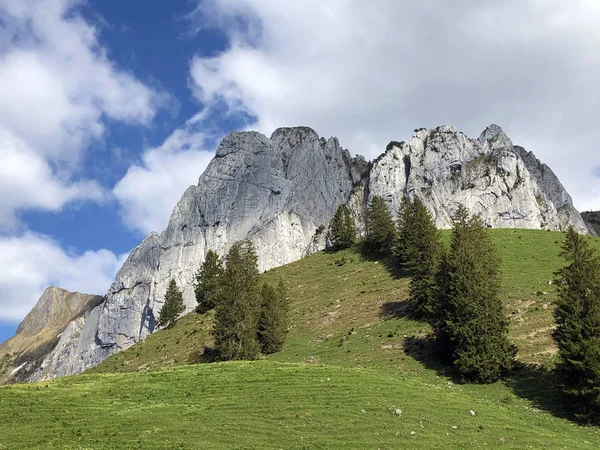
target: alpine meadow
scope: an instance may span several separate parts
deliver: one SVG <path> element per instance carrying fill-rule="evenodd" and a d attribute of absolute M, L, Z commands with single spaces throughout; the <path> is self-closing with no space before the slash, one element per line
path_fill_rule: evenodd
<path fill-rule="evenodd" d="M 92 0 L 0 0 L 0 391 L 0 450 L 395 449 L 600 449 L 600 108 L 600 1 L 441 2 L 333 0 L 192 0 L 111 2 Z"/>

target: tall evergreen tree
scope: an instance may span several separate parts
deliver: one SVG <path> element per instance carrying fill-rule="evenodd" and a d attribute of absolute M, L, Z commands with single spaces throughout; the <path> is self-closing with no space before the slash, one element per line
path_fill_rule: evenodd
<path fill-rule="evenodd" d="M 286 290 L 282 280 L 279 281 L 277 288 L 265 283 L 261 288 L 262 305 L 258 331 L 258 336 L 262 353 L 267 354 L 274 353 L 281 350 L 288 332 L 289 320 L 289 309 Z"/>
<path fill-rule="evenodd" d="M 559 350 L 558 371 L 562 379 L 566 393 L 574 397 L 581 417 L 596 423 L 600 422 L 600 259 L 588 242 L 571 226 L 566 233 L 561 255 L 567 261 L 567 265 L 557 272 L 558 297 L 554 314 L 557 327 L 553 335 Z"/>
<path fill-rule="evenodd" d="M 215 307 L 215 300 L 221 277 L 223 273 L 223 268 L 218 254 L 214 250 L 209 250 L 206 255 L 205 259 L 199 271 L 196 276 L 195 295 L 198 305 L 196 309 L 197 312 L 203 314 Z"/>
<path fill-rule="evenodd" d="M 371 200 L 367 213 L 365 247 L 370 251 L 391 254 L 396 232 L 394 221 L 386 204 L 383 198 L 379 196 L 374 196 Z"/>
<path fill-rule="evenodd" d="M 401 205 L 397 212 L 396 231 L 394 243 L 392 249 L 392 253 L 398 257 L 399 261 L 402 266 L 408 261 L 409 257 L 407 254 L 407 250 L 410 246 L 412 241 L 411 233 L 413 229 L 412 223 L 414 203 L 410 201 L 407 196 L 403 196 L 401 200 Z"/>
<path fill-rule="evenodd" d="M 253 244 L 247 241 L 235 243 L 228 252 L 225 269 L 220 279 L 220 287 L 217 291 L 215 302 L 215 321 L 213 332 L 216 350 L 221 360 L 250 360 L 256 358 L 260 350 L 257 336 L 258 324 L 261 303 L 260 288 L 258 282 L 257 256 Z"/>
<path fill-rule="evenodd" d="M 409 272 L 411 277 L 410 286 L 410 302 L 413 312 L 419 317 L 431 322 L 437 320 L 436 316 L 439 310 L 437 303 L 439 299 L 437 277 L 438 269 L 444 250 L 437 228 L 429 211 L 420 200 L 415 199 L 409 207 L 410 218 L 407 219 L 410 229 L 405 233 L 407 241 L 403 249 L 404 266 Z"/>
<path fill-rule="evenodd" d="M 508 321 L 499 297 L 500 281 L 500 262 L 492 243 L 479 216 L 470 217 L 467 209 L 461 205 L 458 209 L 454 219 L 450 252 L 444 264 L 445 290 L 440 294 L 442 317 L 438 324 L 441 329 L 436 330 L 438 335 L 451 350 L 454 367 L 463 378 L 484 383 L 496 381 L 513 368 L 515 349 L 508 341 Z"/>
<path fill-rule="evenodd" d="M 346 205 L 340 205 L 337 209 L 330 223 L 330 230 L 329 237 L 333 244 L 334 249 L 338 250 L 351 247 L 356 242 L 357 232 L 354 220 L 351 215 L 350 211 Z"/>
<path fill-rule="evenodd" d="M 178 287 L 174 279 L 171 280 L 164 298 L 165 299 L 164 303 L 159 312 L 159 319 L 157 325 L 162 328 L 168 328 L 172 327 L 180 315 L 185 311 L 185 307 L 181 290 Z"/>

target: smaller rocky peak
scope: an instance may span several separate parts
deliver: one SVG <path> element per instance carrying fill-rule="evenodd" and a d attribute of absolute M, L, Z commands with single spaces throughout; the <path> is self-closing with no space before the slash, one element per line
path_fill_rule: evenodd
<path fill-rule="evenodd" d="M 299 127 L 284 127 L 276 129 L 271 136 L 270 141 L 272 148 L 281 152 L 285 159 L 289 159 L 293 155 L 300 152 L 301 153 L 311 152 L 316 149 L 323 148 L 321 139 L 317 133 L 312 129 L 308 127 L 301 126 Z M 325 148 L 330 143 L 326 141 Z"/>
<path fill-rule="evenodd" d="M 483 131 L 478 139 L 479 144 L 483 146 L 487 143 L 492 150 L 501 149 L 513 149 L 513 144 L 511 140 L 505 133 L 501 127 L 495 124 L 492 124 Z"/>
<path fill-rule="evenodd" d="M 224 137 L 217 148 L 215 155 L 215 158 L 222 158 L 230 154 L 251 149 L 256 148 L 267 143 L 268 139 L 261 133 L 253 131 L 232 131 Z"/>
<path fill-rule="evenodd" d="M 455 127 L 447 125 L 441 125 L 443 126 L 439 126 L 432 130 L 433 133 L 456 134 L 460 133 L 459 132 Z"/>
<path fill-rule="evenodd" d="M 418 129 L 409 141 L 410 149 L 410 156 L 418 159 L 420 164 L 425 160 L 436 161 L 446 161 L 451 163 L 458 161 L 467 161 L 476 157 L 479 153 L 477 142 L 469 138 L 453 126 L 443 125 L 429 130 Z"/>
<path fill-rule="evenodd" d="M 299 126 L 295 127 L 279 127 L 272 133 L 271 138 L 272 140 L 279 137 L 300 136 L 309 136 L 319 138 L 318 134 L 311 128 L 307 126 Z"/>
<path fill-rule="evenodd" d="M 41 331 L 45 325 L 48 319 L 49 311 L 54 308 L 54 306 L 71 293 L 56 286 L 49 286 L 44 291 L 36 304 L 19 325 L 17 329 L 17 334 L 28 334 L 32 335 Z"/>
<path fill-rule="evenodd" d="M 65 326 L 83 310 L 91 305 L 94 307 L 104 299 L 99 296 L 68 291 L 59 287 L 51 286 L 46 288 L 36 304 L 23 320 L 17 328 L 17 334 L 33 336 L 44 331 L 47 326 L 56 327 Z"/>

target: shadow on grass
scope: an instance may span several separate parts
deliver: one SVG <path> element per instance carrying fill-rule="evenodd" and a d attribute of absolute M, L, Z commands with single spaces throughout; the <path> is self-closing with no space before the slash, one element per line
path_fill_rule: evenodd
<path fill-rule="evenodd" d="M 516 368 L 504 381 L 517 397 L 530 401 L 533 409 L 544 411 L 555 417 L 568 420 L 579 424 L 572 407 L 572 400 L 567 396 L 563 392 L 555 371 L 549 370 L 538 365 L 518 363 Z M 440 353 L 432 336 L 428 335 L 424 337 L 418 336 L 404 338 L 404 352 L 427 368 L 433 370 L 439 375 L 447 378 L 456 384 L 466 383 L 459 375 L 455 373 L 447 356 Z"/>
<path fill-rule="evenodd" d="M 372 251 L 364 247 L 363 243 L 359 243 L 352 247 L 360 257 L 362 261 L 367 261 L 379 263 L 387 270 L 394 279 L 403 279 L 409 277 L 409 273 L 400 266 L 399 259 L 395 256 L 384 253 Z M 323 251 L 333 255 L 344 250 L 334 247 L 328 247 Z M 339 260 L 333 261 L 338 265 L 343 265 L 346 261 L 347 255 L 341 254 Z"/>
<path fill-rule="evenodd" d="M 191 352 L 188 358 L 188 362 L 191 364 L 202 363 L 211 363 L 215 362 L 219 360 L 219 354 L 216 349 L 209 347 L 205 346 L 202 350 L 195 350 Z"/>
<path fill-rule="evenodd" d="M 385 303 L 380 306 L 379 311 L 379 317 L 383 320 L 389 320 L 401 318 L 406 318 L 415 319 L 414 315 L 411 310 L 409 302 L 405 300 L 406 301 L 394 301 Z"/>
<path fill-rule="evenodd" d="M 537 365 L 528 364 L 519 367 L 505 383 L 509 386 L 518 397 L 531 401 L 533 407 L 537 409 L 545 411 L 556 417 L 572 421 L 576 421 L 573 411 L 568 407 L 573 401 L 563 393 L 556 372 L 544 368 Z"/>
<path fill-rule="evenodd" d="M 462 383 L 461 379 L 453 370 L 452 366 L 448 357 L 442 353 L 436 344 L 435 338 L 431 335 L 425 336 L 412 336 L 404 339 L 404 353 L 417 361 L 427 368 L 436 372 L 437 375 L 447 378 L 456 384 Z"/>
<path fill-rule="evenodd" d="M 402 268 L 397 257 L 392 255 L 388 255 L 383 253 L 370 251 L 360 246 L 359 245 L 358 250 L 362 260 L 376 262 L 382 265 L 394 279 L 403 279 L 409 277 L 408 272 Z"/>

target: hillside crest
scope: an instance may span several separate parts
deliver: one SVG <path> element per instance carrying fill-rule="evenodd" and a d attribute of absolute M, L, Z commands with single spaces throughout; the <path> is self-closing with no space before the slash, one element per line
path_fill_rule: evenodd
<path fill-rule="evenodd" d="M 418 198 L 430 209 L 439 228 L 449 228 L 456 205 L 461 203 L 480 216 L 489 227 L 562 230 L 571 224 L 584 233 L 589 231 L 566 191 L 552 171 L 532 154 L 514 145 L 498 125 L 491 125 L 475 140 L 449 126 L 416 130 L 408 142 L 392 142 L 381 156 L 370 164 L 361 156 L 352 157 L 336 138 L 324 139 L 308 127 L 278 128 L 269 138 L 257 132 L 232 132 L 219 143 L 214 158 L 199 179 L 198 185 L 189 187 L 173 210 L 166 230 L 160 234 L 152 233 L 130 254 L 107 293 L 105 301 L 84 317 L 70 333 L 63 333 L 58 344 L 31 379 L 36 380 L 77 373 L 95 365 L 112 354 L 129 347 L 153 332 L 168 282 L 174 278 L 182 289 L 188 312 L 195 306 L 193 287 L 194 277 L 209 248 L 223 255 L 234 241 L 249 239 L 257 246 L 260 270 L 265 270 L 295 261 L 326 246 L 326 235 L 315 231 L 322 225 L 327 225 L 338 205 L 347 202 L 360 227 L 369 200 L 375 195 L 382 196 L 395 214 L 403 196 Z"/>

